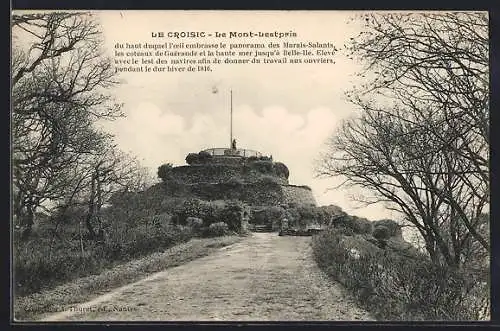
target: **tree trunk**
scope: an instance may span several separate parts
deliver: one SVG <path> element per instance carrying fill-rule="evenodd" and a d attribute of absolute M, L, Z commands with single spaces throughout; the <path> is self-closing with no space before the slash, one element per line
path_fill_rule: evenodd
<path fill-rule="evenodd" d="M 29 238 L 32 232 L 32 228 L 34 221 L 34 208 L 30 206 L 26 206 L 26 213 L 21 216 L 21 224 L 24 228 L 22 232 L 21 238 L 24 240 Z"/>
<path fill-rule="evenodd" d="M 100 175 L 99 168 L 96 168 L 96 203 L 94 209 L 95 217 L 97 221 L 98 229 L 98 237 L 99 239 L 103 239 L 103 232 L 101 220 L 100 215 L 100 211 L 102 204 L 102 192 Z"/>
<path fill-rule="evenodd" d="M 88 210 L 85 222 L 89 234 L 89 238 L 92 239 L 92 240 L 96 238 L 96 233 L 93 227 L 92 222 L 93 217 L 94 219 L 95 207 L 95 176 L 93 176 L 91 180 L 91 190 L 88 203 Z"/>

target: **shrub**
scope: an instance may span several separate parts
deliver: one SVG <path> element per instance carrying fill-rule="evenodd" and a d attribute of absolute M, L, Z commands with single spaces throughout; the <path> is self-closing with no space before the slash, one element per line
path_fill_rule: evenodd
<path fill-rule="evenodd" d="M 201 227 L 203 224 L 203 220 L 199 218 L 193 217 L 188 217 L 187 220 L 187 226 L 193 228 Z"/>
<path fill-rule="evenodd" d="M 164 164 L 159 167 L 158 168 L 157 174 L 160 179 L 162 179 L 162 181 L 167 181 L 171 176 L 173 167 L 171 163 L 166 163 L 168 164 Z"/>
<path fill-rule="evenodd" d="M 203 220 L 199 218 L 193 217 L 188 217 L 186 221 L 188 227 L 190 228 L 194 235 L 198 235 L 202 234 Z"/>
<path fill-rule="evenodd" d="M 335 229 L 341 234 L 345 236 L 354 236 L 355 234 L 354 230 L 350 227 L 341 226 Z"/>
<path fill-rule="evenodd" d="M 179 224 L 183 225 L 187 224 L 188 218 L 193 217 L 202 219 L 205 226 L 208 226 L 213 223 L 221 222 L 225 222 L 231 231 L 239 232 L 241 228 L 242 214 L 245 205 L 238 201 L 213 201 L 209 202 L 197 199 L 190 199 L 186 201 L 176 209 L 174 219 L 176 220 L 175 224 Z"/>
<path fill-rule="evenodd" d="M 172 215 L 168 213 L 164 213 L 160 214 L 157 214 L 151 217 L 150 219 L 153 224 L 167 224 L 171 223 L 172 217 Z"/>
<path fill-rule="evenodd" d="M 334 213 L 336 213 L 338 209 L 335 210 L 323 207 L 317 207 L 313 205 L 299 205 L 289 204 L 289 207 L 286 209 L 287 213 L 286 217 L 291 225 L 293 224 L 298 226 L 305 227 L 311 224 L 322 225 L 328 225 Z"/>
<path fill-rule="evenodd" d="M 352 222 L 352 227 L 354 232 L 360 234 L 371 234 L 373 231 L 373 226 L 372 222 L 365 218 L 361 218 L 357 217 L 354 216 Z"/>
<path fill-rule="evenodd" d="M 398 237 L 402 238 L 402 232 L 401 227 L 398 223 L 393 220 L 388 219 L 384 219 L 382 220 L 374 221 L 373 223 L 374 227 L 374 231 L 377 227 L 385 227 L 387 230 L 389 238 L 390 237 Z M 386 230 L 381 230 L 384 231 Z"/>
<path fill-rule="evenodd" d="M 127 214 L 122 212 L 122 208 L 114 208 L 105 215 L 109 218 L 113 217 L 115 221 L 106 220 L 110 225 L 106 230 L 106 234 L 102 242 L 98 243 L 93 241 L 84 239 L 80 242 L 80 238 L 76 230 L 76 236 L 71 237 L 67 235 L 65 240 L 56 240 L 52 243 L 52 235 L 46 235 L 26 241 L 15 240 L 14 247 L 17 251 L 14 255 L 13 265 L 16 283 L 14 289 L 16 296 L 29 294 L 47 288 L 51 288 L 67 281 L 99 272 L 103 269 L 111 266 L 115 263 L 140 257 L 172 246 L 188 240 L 193 236 L 190 228 L 170 224 L 170 214 L 162 214 L 144 217 L 132 220 L 126 217 L 136 217 L 136 213 Z M 83 244 L 83 255 L 81 249 L 81 244 Z"/>
<path fill-rule="evenodd" d="M 210 223 L 212 221 L 215 207 L 204 201 L 197 199 L 186 199 L 181 205 L 176 208 L 175 212 L 177 224 L 186 224 L 187 217 L 194 217 L 203 219 L 206 223 Z"/>
<path fill-rule="evenodd" d="M 198 153 L 190 153 L 186 156 L 185 160 L 188 165 L 190 165 L 199 163 L 199 158 Z"/>
<path fill-rule="evenodd" d="M 372 222 L 364 218 L 360 218 L 355 216 L 344 214 L 344 215 L 333 218 L 332 225 L 337 228 L 343 228 L 347 229 L 347 228 L 351 229 L 353 233 L 360 234 L 371 234 L 373 230 L 373 226 Z"/>
<path fill-rule="evenodd" d="M 451 269 L 445 266 L 435 265 L 424 255 L 407 258 L 382 250 L 368 250 L 358 258 L 351 257 L 349 253 L 351 248 L 346 243 L 341 232 L 335 229 L 330 229 L 314 237 L 312 242 L 314 257 L 319 266 L 353 293 L 362 305 L 373 313 L 378 319 L 393 320 L 469 320 L 477 319 L 484 302 L 488 299 L 489 293 L 487 282 L 481 282 L 476 274 Z"/>
<path fill-rule="evenodd" d="M 288 179 L 289 177 L 289 170 L 287 166 L 283 163 L 279 162 L 277 162 L 273 164 L 274 173 L 279 176 Z"/>
<path fill-rule="evenodd" d="M 218 222 L 216 223 L 212 223 L 208 228 L 208 235 L 213 237 L 218 236 L 223 236 L 229 234 L 229 230 L 228 225 L 224 222 Z"/>
<path fill-rule="evenodd" d="M 228 201 L 219 211 L 217 217 L 220 222 L 226 223 L 230 231 L 238 232 L 241 230 L 241 226 L 243 210 L 244 209 L 243 204 L 237 201 Z"/>
<path fill-rule="evenodd" d="M 283 208 L 276 206 L 271 206 L 269 207 L 265 207 L 258 209 L 254 210 L 251 215 L 250 223 L 254 224 L 263 225 L 272 225 L 274 221 L 281 221 L 285 216 L 285 211 Z"/>
<path fill-rule="evenodd" d="M 206 163 L 208 162 L 212 159 L 212 155 L 209 153 L 205 151 L 200 151 L 198 154 L 198 162 L 202 163 Z"/>
<path fill-rule="evenodd" d="M 386 240 L 390 238 L 390 235 L 389 230 L 387 227 L 383 226 L 378 226 L 374 229 L 373 233 L 373 237 L 374 237 L 378 240 Z"/>

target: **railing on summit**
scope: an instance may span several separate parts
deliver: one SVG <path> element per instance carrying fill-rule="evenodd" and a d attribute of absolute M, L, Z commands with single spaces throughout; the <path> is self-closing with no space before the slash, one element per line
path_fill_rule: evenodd
<path fill-rule="evenodd" d="M 206 152 L 213 156 L 230 156 L 245 157 L 249 157 L 253 156 L 256 157 L 260 157 L 263 155 L 259 152 L 254 150 L 246 149 L 239 149 L 217 148 L 211 148 L 209 149 L 205 149 L 204 152 Z"/>

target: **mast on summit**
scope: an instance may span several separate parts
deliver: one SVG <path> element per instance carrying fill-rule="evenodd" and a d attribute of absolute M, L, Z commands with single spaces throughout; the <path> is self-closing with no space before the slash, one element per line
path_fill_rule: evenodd
<path fill-rule="evenodd" d="M 230 143 L 229 145 L 231 149 L 236 149 L 235 142 L 233 139 L 233 104 L 232 89 L 230 89 Z"/>

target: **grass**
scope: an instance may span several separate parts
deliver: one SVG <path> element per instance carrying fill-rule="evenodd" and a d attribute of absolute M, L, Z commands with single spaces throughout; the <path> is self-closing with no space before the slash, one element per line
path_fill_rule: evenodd
<path fill-rule="evenodd" d="M 99 274 L 83 277 L 54 288 L 16 298 L 14 302 L 14 315 L 16 320 L 32 320 L 39 319 L 48 314 L 64 310 L 66 306 L 87 301 L 97 296 L 113 289 L 139 280 L 153 273 L 183 264 L 195 259 L 209 255 L 218 249 L 233 244 L 243 238 L 239 236 L 225 236 L 213 238 L 194 239 L 170 248 L 162 252 L 157 252 L 147 256 L 118 265 Z"/>
<path fill-rule="evenodd" d="M 486 318 L 484 310 L 489 300 L 489 279 L 483 275 L 463 271 L 455 271 L 445 266 L 434 265 L 425 256 L 408 258 L 398 254 L 376 249 L 367 249 L 357 258 L 350 253 L 355 238 L 351 236 L 345 236 L 338 230 L 331 229 L 313 237 L 312 245 L 314 257 L 319 267 L 353 294 L 361 306 L 371 313 L 379 320 L 477 320 Z"/>
<path fill-rule="evenodd" d="M 117 264 L 136 259 L 155 252 L 159 252 L 189 240 L 194 236 L 191 228 L 180 226 L 175 226 L 165 222 L 155 224 L 145 219 L 141 224 L 137 225 L 122 223 L 116 223 L 113 228 L 109 229 L 105 240 L 97 241 L 88 239 L 80 240 L 74 234 L 75 230 L 67 226 L 59 235 L 59 240 L 54 240 L 48 229 L 41 228 L 36 231 L 29 240 L 14 240 L 14 291 L 16 298 L 49 289 L 74 279 L 98 273 Z"/>

